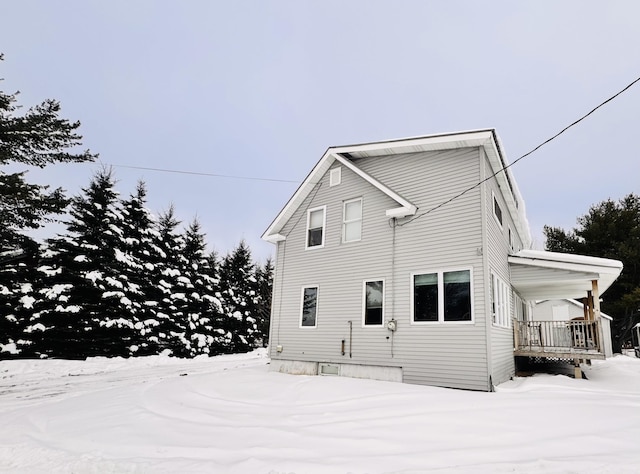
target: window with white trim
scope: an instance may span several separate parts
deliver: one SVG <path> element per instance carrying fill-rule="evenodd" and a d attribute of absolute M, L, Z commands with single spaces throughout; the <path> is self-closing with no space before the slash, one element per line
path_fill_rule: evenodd
<path fill-rule="evenodd" d="M 511 325 L 511 287 L 492 272 L 491 276 L 491 300 L 492 320 L 493 324 L 500 327 L 509 328 Z"/>
<path fill-rule="evenodd" d="M 508 232 L 509 246 L 512 251 L 515 249 L 513 233 L 512 232 L 511 227 L 508 227 Z"/>
<path fill-rule="evenodd" d="M 362 198 L 358 198 L 343 202 L 343 227 L 342 238 L 344 243 L 357 241 L 361 241 L 362 227 Z"/>
<path fill-rule="evenodd" d="M 308 210 L 307 223 L 307 227 L 306 248 L 323 247 L 324 245 L 324 234 L 325 222 L 326 206 L 321 207 Z"/>
<path fill-rule="evenodd" d="M 301 314 L 300 327 L 317 327 L 317 312 L 318 290 L 318 286 L 308 286 L 302 288 Z"/>
<path fill-rule="evenodd" d="M 369 280 L 364 282 L 363 307 L 363 326 L 382 326 L 384 319 L 384 280 Z"/>
<path fill-rule="evenodd" d="M 503 222 L 503 217 L 502 210 L 494 193 L 492 191 L 493 203 L 493 208 L 494 216 L 500 227 L 502 228 Z"/>
<path fill-rule="evenodd" d="M 427 273 L 413 273 L 411 277 L 412 323 L 437 323 L 472 322 L 471 271 L 467 270 L 442 271 Z"/>

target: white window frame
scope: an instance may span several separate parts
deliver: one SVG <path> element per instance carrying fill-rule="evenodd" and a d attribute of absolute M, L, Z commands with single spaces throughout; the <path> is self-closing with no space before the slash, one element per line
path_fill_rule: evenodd
<path fill-rule="evenodd" d="M 418 326 L 425 325 L 475 325 L 474 300 L 473 267 L 454 267 L 445 269 L 418 271 L 410 273 L 410 324 Z M 444 273 L 467 271 L 469 272 L 470 310 L 470 320 L 466 321 L 445 321 L 444 316 L 445 312 L 444 289 Z M 423 274 L 437 274 L 438 290 L 438 321 L 415 321 L 415 297 L 414 276 Z"/>
<path fill-rule="evenodd" d="M 386 282 L 384 278 L 372 278 L 363 281 L 362 290 L 362 328 L 379 328 L 384 327 L 385 322 L 386 300 Z M 382 282 L 382 307 L 381 324 L 365 324 L 366 308 L 366 285 L 371 282 Z"/>
<path fill-rule="evenodd" d="M 492 325 L 496 327 L 507 328 L 511 328 L 512 310 L 512 301 L 513 297 L 511 287 L 503 280 L 493 272 L 491 272 L 490 296 Z"/>
<path fill-rule="evenodd" d="M 331 187 L 336 186 L 341 184 L 341 167 L 337 167 L 330 170 L 329 185 Z"/>
<path fill-rule="evenodd" d="M 310 209 L 307 212 L 307 220 L 305 232 L 305 249 L 309 250 L 314 249 L 323 248 L 325 244 L 326 234 L 326 204 L 325 206 L 321 206 Z M 323 211 L 322 236 L 322 241 L 320 245 L 309 246 L 309 236 L 311 213 L 319 210 Z"/>
<path fill-rule="evenodd" d="M 343 202 L 343 213 L 342 236 L 342 242 L 345 243 L 358 242 L 362 240 L 362 232 L 363 210 L 363 197 L 351 199 Z M 352 203 L 360 201 L 360 216 L 358 219 L 354 219 L 347 221 L 346 216 L 346 205 Z M 353 224 L 359 222 L 360 224 L 360 238 L 351 240 L 346 240 L 346 228 L 348 224 Z"/>
<path fill-rule="evenodd" d="M 504 216 L 504 212 L 502 207 L 498 201 L 496 195 L 493 190 L 492 192 L 492 203 L 491 201 L 492 208 L 492 212 L 495 220 L 502 231 L 503 228 Z M 496 213 L 496 205 L 500 211 L 500 219 Z"/>
<path fill-rule="evenodd" d="M 301 289 L 301 297 L 299 319 L 299 329 L 313 329 L 317 328 L 319 311 L 318 312 L 319 303 L 318 305 L 319 297 L 319 285 L 315 284 L 308 285 L 304 285 Z M 303 325 L 304 306 L 305 290 L 312 288 L 316 288 L 316 298 L 315 319 L 315 323 L 313 326 L 307 325 Z"/>

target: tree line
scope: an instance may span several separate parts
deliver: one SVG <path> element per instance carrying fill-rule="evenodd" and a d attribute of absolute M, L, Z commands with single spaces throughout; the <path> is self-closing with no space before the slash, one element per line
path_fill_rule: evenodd
<path fill-rule="evenodd" d="M 184 357 L 248 351 L 267 342 L 273 267 L 268 259 L 263 265 L 253 262 L 250 250 L 244 241 L 225 256 L 206 251 L 205 236 L 196 218 L 182 230 L 172 207 L 156 218 L 146 209 L 146 186 L 141 181 L 134 193 L 123 200 L 116 189 L 112 170 L 104 169 L 96 173 L 80 195 L 69 199 L 63 189 L 27 182 L 25 170 L 12 171 L 19 167 L 44 167 L 61 163 L 79 163 L 94 161 L 97 156 L 89 151 L 75 151 L 80 144 L 79 123 L 60 118 L 60 103 L 49 99 L 23 112 L 17 102 L 18 93 L 0 92 L 0 357 L 44 357 L 83 358 L 89 356 L 126 356 L 165 353 Z M 28 232 L 46 224 L 65 211 L 69 214 L 64 232 L 44 242 L 35 241 Z"/>
<path fill-rule="evenodd" d="M 590 207 L 587 213 L 577 219 L 577 226 L 569 231 L 557 227 L 545 226 L 546 250 L 615 259 L 622 261 L 624 267 L 620 275 L 603 296 L 601 307 L 603 312 L 613 317 L 612 329 L 613 347 L 615 352 L 620 352 L 621 348 L 630 343 L 632 327 L 640 322 L 640 196 L 632 193 L 619 200 L 608 199 Z"/>

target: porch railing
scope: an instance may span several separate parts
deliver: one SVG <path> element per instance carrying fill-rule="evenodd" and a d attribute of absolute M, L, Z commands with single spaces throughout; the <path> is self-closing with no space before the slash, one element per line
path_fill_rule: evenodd
<path fill-rule="evenodd" d="M 514 339 L 516 351 L 571 353 L 596 352 L 601 354 L 600 333 L 600 320 L 540 321 L 522 321 L 514 320 Z"/>

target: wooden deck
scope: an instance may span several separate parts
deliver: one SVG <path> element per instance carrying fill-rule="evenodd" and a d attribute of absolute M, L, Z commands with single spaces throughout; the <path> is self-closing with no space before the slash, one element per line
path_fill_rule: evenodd
<path fill-rule="evenodd" d="M 592 359 L 605 359 L 603 348 L 601 344 L 601 329 L 599 320 L 571 320 L 569 321 L 514 321 L 514 355 L 526 357 L 591 360 Z"/>

